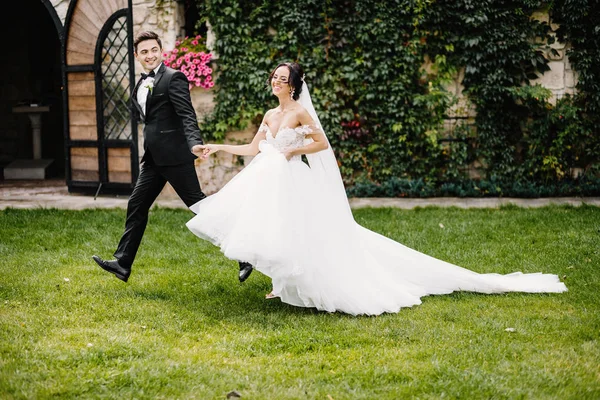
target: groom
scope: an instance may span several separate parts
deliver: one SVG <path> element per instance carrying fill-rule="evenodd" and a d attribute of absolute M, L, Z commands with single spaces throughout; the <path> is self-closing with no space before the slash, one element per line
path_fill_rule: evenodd
<path fill-rule="evenodd" d="M 148 221 L 149 210 L 168 181 L 178 195 L 188 207 L 206 197 L 200 187 L 193 162 L 197 157 L 193 153 L 202 154 L 202 141 L 194 108 L 191 101 L 188 80 L 182 72 L 165 66 L 162 62 L 162 41 L 156 33 L 148 31 L 139 34 L 134 41 L 134 55 L 145 71 L 134 89 L 132 101 L 135 106 L 138 116 L 144 124 L 144 152 L 140 174 L 128 202 L 125 229 L 114 255 L 115 260 L 104 260 L 95 254 L 92 258 L 100 266 L 126 283 L 130 275 L 133 263 Z M 252 265 L 245 263 L 240 263 L 239 281 L 245 281 L 252 271 Z"/>

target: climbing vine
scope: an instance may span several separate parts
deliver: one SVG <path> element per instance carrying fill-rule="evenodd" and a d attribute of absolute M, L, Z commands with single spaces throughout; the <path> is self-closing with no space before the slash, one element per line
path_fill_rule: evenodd
<path fill-rule="evenodd" d="M 259 0 L 196 0 L 203 21 L 209 21 L 216 39 L 213 51 L 219 56 L 215 63 L 215 110 L 200 127 L 207 140 L 222 140 L 227 132 L 258 124 L 268 109 L 277 105 L 266 84 L 268 73 L 281 61 L 298 61 L 304 68 L 315 106 L 335 150 L 347 186 L 384 185 L 389 181 L 423 182 L 423 187 L 436 188 L 471 180 L 465 164 L 479 161 L 481 179 L 494 182 L 496 188 L 511 182 L 555 182 L 573 177 L 568 171 L 585 162 L 584 170 L 598 161 L 599 149 L 585 145 L 585 161 L 570 148 L 574 137 L 588 139 L 573 127 L 587 116 L 573 110 L 583 104 L 564 99 L 555 106 L 545 92 L 536 97 L 517 89 L 528 86 L 534 78 L 548 69 L 548 52 L 554 36 L 549 23 L 533 18 L 532 14 L 541 9 L 561 16 L 553 10 L 566 10 L 567 0 L 550 4 L 531 0 L 463 0 L 459 1 L 407 0 L 325 0 L 284 0 L 275 2 Z M 467 98 L 476 108 L 475 125 L 457 130 L 450 139 L 443 126 L 447 111 L 456 99 L 445 87 L 458 75 Z M 578 84 L 592 99 L 598 96 L 597 81 L 590 68 L 589 79 Z M 586 44 L 589 40 L 576 29 L 558 35 L 559 39 L 578 37 Z M 563 129 L 556 125 L 576 114 L 578 119 L 568 120 L 571 128 Z M 574 46 L 572 51 L 589 52 L 598 58 L 598 48 L 581 50 Z M 542 117 L 549 123 L 534 123 Z M 560 118 L 565 109 L 573 111 Z M 591 28 L 595 20 L 586 22 Z"/>

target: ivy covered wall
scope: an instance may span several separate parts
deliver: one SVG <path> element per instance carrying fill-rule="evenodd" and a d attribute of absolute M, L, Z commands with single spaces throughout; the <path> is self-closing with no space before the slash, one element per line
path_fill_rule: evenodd
<path fill-rule="evenodd" d="M 304 68 L 315 106 L 335 150 L 350 196 L 506 195 L 589 194 L 600 190 L 596 179 L 600 156 L 598 63 L 600 59 L 600 30 L 600 11 L 596 1 L 467 0 L 454 1 L 406 0 L 363 0 L 359 1 L 285 0 L 279 1 L 237 0 L 197 0 L 201 16 L 209 21 L 215 36 L 214 49 L 218 55 L 214 113 L 207 117 L 201 127 L 207 140 L 222 140 L 227 132 L 258 124 L 267 110 L 277 105 L 266 84 L 268 74 L 280 61 L 298 61 Z M 529 82 L 545 72 L 554 37 L 571 44 L 568 55 L 579 75 L 577 95 L 555 100 L 549 90 Z M 443 123 L 456 98 L 445 88 L 460 72 L 463 92 L 476 109 L 475 122 L 448 133 Z M 531 17 L 542 9 L 561 25 L 554 33 L 549 23 Z M 479 167 L 475 179 L 473 165 Z"/>

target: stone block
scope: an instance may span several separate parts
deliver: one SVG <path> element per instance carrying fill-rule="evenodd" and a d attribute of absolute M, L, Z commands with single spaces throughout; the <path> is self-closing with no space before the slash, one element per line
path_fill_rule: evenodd
<path fill-rule="evenodd" d="M 191 98 L 199 120 L 201 121 L 205 116 L 211 113 L 214 109 L 215 105 L 214 98 L 214 94 L 212 90 L 210 90 L 198 87 L 193 87 L 191 91 Z"/>
<path fill-rule="evenodd" d="M 66 0 L 53 0 L 52 2 L 56 12 L 59 18 L 63 24 L 64 25 L 70 1 Z"/>
<path fill-rule="evenodd" d="M 549 16 L 548 12 L 544 11 L 536 11 L 531 14 L 531 19 L 543 22 L 549 23 Z"/>
<path fill-rule="evenodd" d="M 564 71 L 565 73 L 564 63 L 560 61 L 552 61 L 547 64 L 551 68 L 544 75 L 536 79 L 531 82 L 532 85 L 539 84 L 549 89 L 563 89 L 565 86 Z"/>
<path fill-rule="evenodd" d="M 563 97 L 565 93 L 565 89 L 555 89 L 557 90 L 552 90 L 552 96 L 548 99 L 548 103 L 549 103 L 554 106 L 556 105 L 558 99 L 562 98 Z"/>
<path fill-rule="evenodd" d="M 565 62 L 565 70 L 571 70 L 572 68 L 569 58 L 565 50 L 564 64 Z"/>
<path fill-rule="evenodd" d="M 207 49 L 211 52 L 213 56 L 212 58 L 214 59 L 218 59 L 219 57 L 215 50 L 216 36 L 213 31 L 209 21 L 206 22 L 207 27 L 206 42 Z"/>
<path fill-rule="evenodd" d="M 45 179 L 47 176 L 46 172 L 49 166 L 52 164 L 53 160 L 49 159 L 39 159 L 31 160 L 19 159 L 12 162 L 5 167 L 3 172 L 4 174 L 4 178 L 8 180 L 13 179 L 19 180 L 28 179 Z"/>
<path fill-rule="evenodd" d="M 549 49 L 547 52 L 547 58 L 552 61 L 558 61 L 563 60 L 564 56 L 564 49 Z"/>
<path fill-rule="evenodd" d="M 576 87 L 577 83 L 577 75 L 576 71 L 572 70 L 566 70 L 565 73 L 565 86 L 568 88 L 572 88 Z"/>
<path fill-rule="evenodd" d="M 145 22 L 146 18 L 147 18 L 148 10 L 147 6 L 145 4 L 142 4 L 138 5 L 133 5 L 133 11 L 132 9 L 133 19 L 133 24 L 139 27 L 141 25 Z"/>

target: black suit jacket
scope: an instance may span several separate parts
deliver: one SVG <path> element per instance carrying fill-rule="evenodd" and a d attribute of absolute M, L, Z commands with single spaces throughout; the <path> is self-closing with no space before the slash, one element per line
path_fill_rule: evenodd
<path fill-rule="evenodd" d="M 191 151 L 192 146 L 203 143 L 201 138 L 195 111 L 192 105 L 187 77 L 180 71 L 167 67 L 163 63 L 156 74 L 153 88 L 148 94 L 146 105 L 146 112 L 144 113 L 137 100 L 137 92 L 143 80 L 139 80 L 133 92 L 133 103 L 140 119 L 145 125 L 143 130 L 144 138 L 144 155 L 141 161 L 149 161 L 149 154 L 156 165 L 176 165 L 191 161 L 197 158 Z"/>

